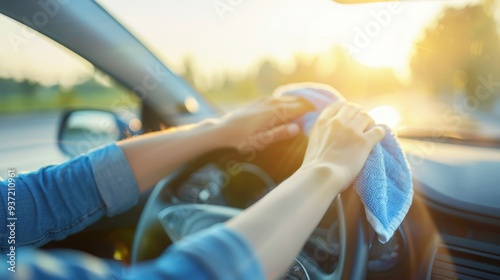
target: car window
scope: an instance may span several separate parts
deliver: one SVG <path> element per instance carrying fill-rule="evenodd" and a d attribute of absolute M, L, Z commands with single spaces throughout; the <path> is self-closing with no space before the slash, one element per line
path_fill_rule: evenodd
<path fill-rule="evenodd" d="M 98 2 L 142 39 L 165 62 L 189 81 L 208 98 L 228 110 L 269 94 L 278 86 L 287 83 L 309 81 L 329 84 L 337 88 L 349 99 L 374 110 L 373 115 L 380 121 L 431 136 L 436 129 L 471 140 L 489 137 L 500 139 L 500 75 L 499 10 L 497 1 L 411 1 L 350 5 L 344 5 L 325 0 L 231 1 L 164 1 L 144 0 L 139 6 L 135 1 L 107 0 Z"/>
<path fill-rule="evenodd" d="M 24 25 L 0 14 L 0 35 L 7 40 L 0 40 L 0 133 L 2 140 L 0 146 L 0 171 L 15 167 L 19 172 L 35 170 L 44 165 L 62 162 L 69 158 L 57 147 L 57 134 L 62 115 L 66 110 L 85 109 L 96 109 L 112 111 L 119 115 L 138 115 L 140 107 L 139 99 L 117 84 L 108 76 L 100 72 L 91 64 L 74 53 Z"/>

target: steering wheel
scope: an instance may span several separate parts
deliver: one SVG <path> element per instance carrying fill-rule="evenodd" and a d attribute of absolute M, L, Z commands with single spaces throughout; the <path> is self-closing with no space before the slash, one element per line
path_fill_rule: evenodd
<path fill-rule="evenodd" d="M 223 222 L 240 213 L 241 209 L 224 206 L 217 206 L 205 204 L 179 203 L 175 198 L 175 191 L 196 172 L 212 162 L 230 160 L 236 151 L 227 149 L 214 151 L 202 156 L 182 167 L 172 174 L 158 182 L 150 195 L 142 213 L 137 227 L 132 249 L 132 264 L 158 257 L 171 244 L 184 236 L 206 228 L 216 223 Z M 312 259 L 301 254 L 292 268 L 298 270 L 298 265 L 305 270 L 308 277 L 296 278 L 288 278 L 285 275 L 284 279 L 302 279 L 323 280 L 346 279 L 365 279 L 368 261 L 369 239 L 369 226 L 364 215 L 363 206 L 355 191 L 351 188 L 338 195 L 334 202 L 337 212 L 340 249 L 338 262 L 334 272 L 329 274 L 320 269 Z"/>

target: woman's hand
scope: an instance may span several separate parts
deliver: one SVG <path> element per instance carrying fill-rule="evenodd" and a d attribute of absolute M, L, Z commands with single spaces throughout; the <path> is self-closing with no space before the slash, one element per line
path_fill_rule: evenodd
<path fill-rule="evenodd" d="M 352 182 L 363 166 L 371 149 L 383 136 L 385 132 L 383 128 L 377 127 L 370 128 L 373 124 L 373 120 L 356 106 L 344 103 L 338 102 L 323 111 L 312 130 L 304 161 L 302 167 L 260 200 L 240 214 L 226 223 L 227 226 L 239 232 L 248 240 L 262 264 L 266 279 L 276 279 L 286 271 L 294 257 L 298 255 L 304 244 L 327 210 L 338 193 L 344 189 Z"/>
<path fill-rule="evenodd" d="M 255 149 L 260 149 L 269 144 L 294 137 L 299 133 L 300 129 L 298 125 L 290 122 L 308 111 L 313 109 L 312 106 L 298 98 L 290 97 L 273 98 L 269 97 L 261 100 L 248 106 L 223 116 L 220 120 L 222 127 L 223 135 L 221 135 L 224 142 L 231 147 L 241 149 L 242 147 L 250 145 Z"/>
<path fill-rule="evenodd" d="M 357 105 L 341 102 L 337 102 L 329 107 L 321 114 L 312 130 L 303 164 L 301 168 L 312 168 L 324 166 L 331 167 L 336 178 L 339 182 L 340 191 L 346 189 L 360 172 L 373 146 L 383 138 L 386 132 L 384 128 L 379 126 L 374 126 L 372 118 Z"/>

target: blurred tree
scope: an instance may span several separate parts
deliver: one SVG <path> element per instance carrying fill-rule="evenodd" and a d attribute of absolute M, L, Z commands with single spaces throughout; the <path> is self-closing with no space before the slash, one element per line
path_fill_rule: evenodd
<path fill-rule="evenodd" d="M 320 55 L 312 57 L 307 57 L 303 55 L 295 55 L 294 62 L 295 66 L 294 70 L 288 77 L 288 82 L 321 82 L 323 75 L 320 70 L 317 62 L 321 59 Z"/>
<path fill-rule="evenodd" d="M 259 64 L 257 68 L 256 79 L 260 93 L 264 95 L 270 95 L 275 88 L 277 87 L 277 83 L 282 79 L 284 74 L 282 72 L 276 64 L 276 63 L 268 59 L 266 59 Z"/>
<path fill-rule="evenodd" d="M 182 74 L 181 72 L 181 74 L 188 83 L 192 86 L 196 88 L 197 86 L 195 82 L 195 76 L 193 68 L 194 68 L 192 58 L 188 56 L 184 59 L 183 66 L 184 69 Z"/>
<path fill-rule="evenodd" d="M 8 97 L 8 95 L 13 94 L 17 94 L 19 91 L 19 83 L 12 79 L 0 78 L 0 98 L 4 97 Z"/>
<path fill-rule="evenodd" d="M 494 99 L 485 97 L 485 91 L 478 97 L 478 88 L 486 81 L 491 80 L 495 81 L 500 79 L 500 39 L 493 13 L 495 3 L 491 0 L 487 0 L 480 3 L 459 8 L 450 7 L 444 10 L 438 19 L 426 28 L 422 38 L 415 43 L 412 57 L 410 61 L 410 67 L 417 82 L 419 82 L 432 93 L 450 101 L 454 98 L 453 94 L 462 94 L 463 100 L 473 100 L 483 110 L 490 110 Z M 488 91 L 489 96 L 499 95 L 499 90 L 489 86 Z M 467 104 L 471 107 L 475 104 Z"/>
<path fill-rule="evenodd" d="M 261 96 L 270 95 L 275 88 L 284 84 L 306 82 L 315 82 L 328 84 L 336 88 L 347 98 L 359 101 L 370 99 L 374 96 L 399 92 L 403 90 L 403 85 L 391 68 L 373 68 L 365 66 L 355 60 L 340 46 L 334 46 L 330 53 L 323 53 L 313 56 L 295 55 L 294 60 L 294 66 L 289 69 L 284 69 L 271 59 L 262 60 L 257 66 L 255 71 L 250 71 L 245 75 L 240 75 L 233 73 L 227 73 L 222 79 L 205 90 L 205 95 L 214 101 L 219 102 L 243 103 Z M 326 61 L 330 63 L 319 64 Z"/>
<path fill-rule="evenodd" d="M 57 107 L 62 108 L 68 108 L 75 107 L 79 105 L 81 105 L 81 103 L 78 98 L 78 91 L 73 87 L 69 88 L 60 88 L 56 94 L 55 97 L 55 103 Z"/>
<path fill-rule="evenodd" d="M 25 95 L 27 99 L 33 98 L 37 90 L 40 86 L 41 85 L 36 82 L 28 80 L 22 80 L 24 81 L 20 82 L 20 89 L 21 93 Z"/>
<path fill-rule="evenodd" d="M 331 51 L 331 55 L 335 62 L 331 69 L 331 73 L 327 78 L 323 78 L 321 82 L 329 84 L 338 90 L 347 98 L 360 102 L 364 100 L 373 99 L 373 97 L 402 91 L 403 86 L 402 83 L 396 75 L 393 69 L 386 67 L 375 68 L 366 66 L 353 59 L 349 52 L 342 47 L 338 46 L 334 46 Z"/>

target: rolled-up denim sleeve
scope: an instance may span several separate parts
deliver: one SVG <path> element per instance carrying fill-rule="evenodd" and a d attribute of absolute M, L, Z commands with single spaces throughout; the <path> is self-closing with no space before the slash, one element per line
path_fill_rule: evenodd
<path fill-rule="evenodd" d="M 98 150 L 92 152 L 88 155 L 91 164 L 96 185 L 102 199 L 106 207 L 106 216 L 113 216 L 126 210 L 137 203 L 139 196 L 139 192 L 138 185 L 126 158 L 122 150 L 116 144 L 112 144 Z"/>
<path fill-rule="evenodd" d="M 125 210 L 133 205 L 138 200 L 138 187 L 123 152 L 114 143 L 87 154 L 73 159 L 60 165 L 44 167 L 35 172 L 24 174 L 18 174 L 15 178 L 15 212 L 16 243 L 16 247 L 40 246 L 50 241 L 62 239 L 85 228 L 106 215 L 111 216 Z M 6 181 L 0 181 L 0 220 L 5 221 L 9 213 L 7 205 L 8 190 Z M 4 251 L 9 248 L 7 231 L 1 230 L 0 235 L 0 251 Z"/>

